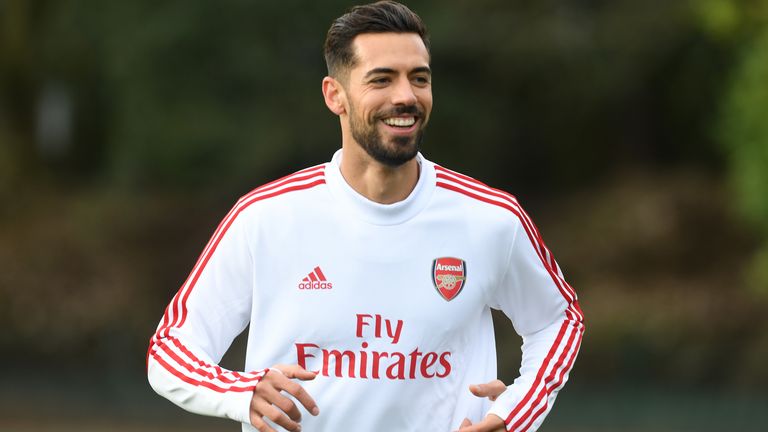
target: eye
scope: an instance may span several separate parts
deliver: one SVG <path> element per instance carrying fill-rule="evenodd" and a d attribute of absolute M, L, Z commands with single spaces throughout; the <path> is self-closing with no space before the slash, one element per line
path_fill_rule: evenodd
<path fill-rule="evenodd" d="M 382 85 L 386 84 L 390 82 L 390 79 L 387 77 L 378 77 L 370 80 L 370 83 L 377 85 Z"/>
<path fill-rule="evenodd" d="M 414 77 L 413 80 L 417 85 L 425 86 L 429 84 L 430 82 L 430 77 L 426 76 L 419 75 Z"/>

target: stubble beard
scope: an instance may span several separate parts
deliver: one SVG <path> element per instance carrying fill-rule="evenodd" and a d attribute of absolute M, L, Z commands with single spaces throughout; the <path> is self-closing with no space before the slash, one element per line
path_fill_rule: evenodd
<path fill-rule="evenodd" d="M 353 106 L 350 106 L 350 127 L 352 136 L 357 143 L 365 150 L 368 155 L 381 164 L 392 167 L 398 167 L 415 158 L 419 151 L 423 139 L 424 129 L 422 124 L 413 136 L 400 136 L 392 137 L 389 143 L 385 143 L 381 133 L 377 127 L 378 122 L 383 118 L 396 114 L 415 114 L 421 119 L 425 118 L 420 109 L 415 106 L 398 107 L 393 111 L 386 114 L 377 114 L 370 123 L 357 115 Z"/>

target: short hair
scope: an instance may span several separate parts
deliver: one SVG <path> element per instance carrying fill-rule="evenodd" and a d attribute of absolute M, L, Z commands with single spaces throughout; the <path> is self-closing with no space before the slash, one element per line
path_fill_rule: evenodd
<path fill-rule="evenodd" d="M 431 51 L 426 27 L 420 17 L 403 4 L 389 0 L 382 0 L 371 4 L 354 6 L 345 14 L 334 20 L 328 31 L 324 46 L 324 55 L 329 75 L 338 79 L 340 74 L 355 66 L 357 59 L 352 45 L 356 36 L 367 33 L 415 33 L 420 36 L 428 52 Z"/>

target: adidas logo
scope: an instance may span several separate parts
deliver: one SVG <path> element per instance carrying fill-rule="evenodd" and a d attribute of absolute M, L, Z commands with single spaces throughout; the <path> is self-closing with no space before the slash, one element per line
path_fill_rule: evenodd
<path fill-rule="evenodd" d="M 298 284 L 298 288 L 303 290 L 324 289 L 332 289 L 332 283 L 327 281 L 325 276 L 319 266 L 317 266 L 302 281 Z"/>

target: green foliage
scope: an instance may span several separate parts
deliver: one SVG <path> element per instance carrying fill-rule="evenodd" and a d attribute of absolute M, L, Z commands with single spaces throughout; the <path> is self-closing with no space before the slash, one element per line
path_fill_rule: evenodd
<path fill-rule="evenodd" d="M 768 121 L 766 121 L 766 112 L 768 105 L 768 32 L 765 32 L 746 52 L 743 63 L 736 72 L 727 96 L 723 114 L 722 137 L 728 152 L 732 179 L 736 188 L 745 216 L 763 231 L 768 234 L 768 168 Z"/>
<path fill-rule="evenodd" d="M 318 85 L 325 72 L 320 48 L 329 22 L 351 5 L 345 1 L 316 2 L 293 0 L 277 4 L 237 0 L 168 2 L 97 2 L 83 0 L 38 3 L 31 31 L 25 36 L 38 61 L 29 75 L 40 78 L 27 84 L 28 94 L 35 95 L 48 79 L 63 83 L 73 96 L 77 122 L 68 166 L 75 177 L 97 171 L 99 180 L 132 188 L 230 187 L 240 189 L 306 165 L 324 161 L 340 145 L 337 121 L 323 106 Z M 545 192 L 584 185 L 624 164 L 661 164 L 708 160 L 716 151 L 706 127 L 730 55 L 701 35 L 700 17 L 687 2 L 617 0 L 584 2 L 483 0 L 476 2 L 447 0 L 439 5 L 423 1 L 408 2 L 429 24 L 433 42 L 435 109 L 424 147 L 427 156 L 519 194 L 535 187 Z M 18 114 L 33 124 L 31 111 Z M 466 150 L 482 144 L 483 152 Z"/>
<path fill-rule="evenodd" d="M 743 17 L 737 0 L 700 0 L 691 2 L 692 7 L 698 18 L 702 26 L 712 35 L 719 38 L 726 38 L 731 37 L 738 27 L 740 21 Z"/>
<path fill-rule="evenodd" d="M 307 45 L 306 40 L 321 40 L 320 22 L 313 27 L 292 27 L 292 38 L 281 37 L 286 29 L 275 24 L 290 21 L 291 8 L 266 7 L 253 2 L 230 2 L 224 7 L 217 3 L 198 1 L 171 3 L 159 8 L 155 3 L 145 1 L 126 4 L 110 14 L 111 25 L 102 29 L 108 36 L 104 44 L 107 78 L 114 93 L 114 132 L 109 153 L 113 177 L 121 184 L 151 186 L 223 185 L 241 181 L 251 186 L 276 174 L 268 170 L 285 167 L 302 143 L 311 139 L 295 124 L 300 122 L 311 129 L 323 111 L 315 88 L 306 85 L 323 77 L 320 45 Z M 312 163 L 321 162 L 336 144 L 335 140 L 326 146 L 316 143 Z"/>
<path fill-rule="evenodd" d="M 757 253 L 752 264 L 752 284 L 768 296 L 768 123 L 766 115 L 768 108 L 768 32 L 767 29 L 745 51 L 743 60 L 733 77 L 732 82 L 725 99 L 720 134 L 728 156 L 729 177 L 742 214 L 757 230 L 763 238 L 763 252 Z"/>

